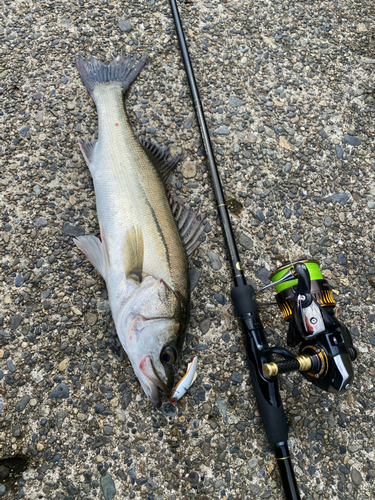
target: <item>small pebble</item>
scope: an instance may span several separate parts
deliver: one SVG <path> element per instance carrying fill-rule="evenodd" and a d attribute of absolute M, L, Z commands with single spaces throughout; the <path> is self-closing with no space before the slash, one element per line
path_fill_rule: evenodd
<path fill-rule="evenodd" d="M 219 135 L 225 135 L 225 136 L 230 134 L 230 131 L 228 127 L 227 126 L 223 126 L 221 127 L 215 132 Z"/>
<path fill-rule="evenodd" d="M 340 192 L 331 196 L 331 199 L 339 203 L 343 206 L 346 204 L 350 197 L 347 193 L 341 192 Z"/>
<path fill-rule="evenodd" d="M 91 364 L 91 368 L 92 372 L 96 375 L 100 375 L 99 374 L 101 370 L 101 366 L 99 362 L 97 361 L 93 361 Z"/>
<path fill-rule="evenodd" d="M 219 303 L 222 305 L 225 305 L 227 302 L 227 300 L 223 294 L 215 294 L 214 297 L 217 301 Z"/>
<path fill-rule="evenodd" d="M 131 402 L 132 400 L 132 393 L 130 388 L 127 388 L 124 392 L 122 398 L 122 408 L 125 410 Z"/>
<path fill-rule="evenodd" d="M 244 249 L 249 251 L 252 250 L 253 246 L 253 242 L 251 238 L 246 234 L 242 232 L 239 232 L 237 235 L 238 242 Z"/>
<path fill-rule="evenodd" d="M 324 221 L 324 225 L 327 227 L 330 227 L 332 224 L 332 218 L 330 217 L 326 217 Z"/>
<path fill-rule="evenodd" d="M 22 412 L 26 407 L 30 400 L 30 396 L 28 395 L 26 395 L 16 404 L 15 409 L 18 412 Z"/>
<path fill-rule="evenodd" d="M 255 275 L 262 281 L 262 283 L 266 285 L 266 284 L 270 283 L 270 278 L 269 280 L 270 272 L 270 271 L 265 268 L 260 268 L 255 271 Z"/>
<path fill-rule="evenodd" d="M 194 290 L 198 283 L 200 276 L 200 272 L 198 269 L 194 268 L 190 268 L 189 271 L 190 286 L 190 290 L 191 292 Z"/>
<path fill-rule="evenodd" d="M 38 228 L 42 227 L 46 227 L 48 224 L 48 223 L 47 219 L 43 218 L 33 219 L 33 225 Z"/>
<path fill-rule="evenodd" d="M 195 177 L 196 173 L 196 166 L 194 162 L 190 161 L 187 161 L 183 164 L 182 169 L 182 173 L 185 178 L 191 178 Z"/>
<path fill-rule="evenodd" d="M 211 323 L 209 318 L 207 318 L 202 321 L 201 321 L 199 325 L 200 329 L 203 334 L 207 333 L 210 327 L 210 323 Z"/>
<path fill-rule="evenodd" d="M 292 215 L 292 211 L 287 207 L 286 206 L 283 210 L 283 212 L 285 216 L 286 219 L 290 219 L 291 215 Z"/>
<path fill-rule="evenodd" d="M 193 471 L 188 475 L 188 479 L 189 483 L 194 485 L 198 484 L 199 480 L 199 476 L 197 472 Z"/>
<path fill-rule="evenodd" d="M 85 230 L 83 227 L 79 226 L 74 226 L 68 223 L 65 223 L 63 229 L 63 231 L 64 235 L 73 237 L 77 237 L 82 236 L 85 234 Z"/>
<path fill-rule="evenodd" d="M 119 27 L 122 32 L 129 33 L 132 29 L 132 24 L 128 21 L 124 20 L 120 20 L 118 24 L 119 24 Z"/>
<path fill-rule="evenodd" d="M 257 484 L 250 483 L 249 486 L 250 492 L 253 497 L 257 497 L 259 493 L 260 489 L 260 486 Z"/>
<path fill-rule="evenodd" d="M 185 121 L 184 124 L 184 128 L 186 129 L 190 129 L 192 125 L 192 120 L 189 116 Z"/>
<path fill-rule="evenodd" d="M 7 467 L 2 464 L 0 466 L 0 480 L 2 481 L 8 478 L 9 476 L 10 471 L 8 467 Z"/>
<path fill-rule="evenodd" d="M 108 425 L 107 425 L 103 427 L 103 431 L 106 436 L 108 436 L 112 435 L 113 431 L 113 427 Z"/>
<path fill-rule="evenodd" d="M 263 222 L 265 219 L 265 217 L 262 211 L 263 210 L 257 210 L 256 215 L 259 221 Z"/>
<path fill-rule="evenodd" d="M 230 96 L 229 101 L 230 106 L 234 107 L 234 108 L 243 106 L 243 105 L 247 103 L 241 99 L 240 99 L 236 97 L 231 97 Z"/>
<path fill-rule="evenodd" d="M 20 437 L 21 435 L 21 428 L 20 424 L 16 424 L 12 426 L 12 433 L 13 437 Z"/>
<path fill-rule="evenodd" d="M 58 367 L 59 371 L 62 372 L 66 370 L 69 363 L 69 360 L 67 359 L 63 359 L 65 360 L 61 361 Z"/>
<path fill-rule="evenodd" d="M 302 239 L 302 236 L 299 234 L 293 234 L 292 233 L 291 238 L 294 243 L 296 243 Z"/>
<path fill-rule="evenodd" d="M 169 403 L 164 403 L 161 408 L 164 415 L 173 417 L 174 416 L 177 414 L 176 406 L 173 405 Z"/>
<path fill-rule="evenodd" d="M 21 128 L 19 132 L 20 135 L 24 138 L 25 138 L 30 128 L 30 126 L 26 126 L 22 128 Z"/>
<path fill-rule="evenodd" d="M 235 382 L 240 383 L 243 381 L 243 377 L 241 373 L 237 372 L 233 372 L 231 376 L 231 380 Z"/>
<path fill-rule="evenodd" d="M 70 392 L 68 388 L 64 383 L 61 383 L 53 389 L 49 394 L 49 397 L 52 398 L 63 398 L 65 399 L 69 397 Z"/>
<path fill-rule="evenodd" d="M 340 159 L 343 157 L 343 151 L 341 147 L 337 145 L 335 147 L 336 152 L 336 156 L 339 160 Z"/>
<path fill-rule="evenodd" d="M 14 373 L 17 369 L 13 361 L 14 360 L 9 359 L 7 362 L 7 366 L 10 372 L 13 373 Z"/>
<path fill-rule="evenodd" d="M 217 270 L 221 269 L 222 265 L 220 258 L 215 252 L 211 251 L 210 251 L 208 255 L 209 256 L 210 264 L 212 269 Z"/>
<path fill-rule="evenodd" d="M 337 256 L 338 260 L 338 263 L 341 265 L 347 265 L 347 260 L 346 256 L 343 253 L 339 253 Z"/>
<path fill-rule="evenodd" d="M 100 403 L 95 406 L 95 412 L 99 414 L 102 414 L 105 410 L 104 404 Z"/>
<path fill-rule="evenodd" d="M 344 138 L 345 141 L 349 144 L 353 146 L 358 146 L 361 144 L 361 140 L 357 137 L 349 135 L 346 135 Z"/>
<path fill-rule="evenodd" d="M 17 274 L 15 282 L 15 286 L 17 287 L 21 287 L 24 283 L 24 279 L 22 275 L 21 274 Z"/>
<path fill-rule="evenodd" d="M 361 474 L 356 468 L 352 467 L 350 473 L 351 473 L 351 477 L 353 482 L 356 486 L 360 486 L 362 482 L 362 478 Z"/>

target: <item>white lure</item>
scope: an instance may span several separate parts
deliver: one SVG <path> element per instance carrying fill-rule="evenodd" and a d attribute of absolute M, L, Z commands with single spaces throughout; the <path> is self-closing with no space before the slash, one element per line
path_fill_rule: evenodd
<path fill-rule="evenodd" d="M 197 366 L 197 357 L 194 357 L 191 363 L 188 364 L 188 368 L 185 374 L 182 378 L 176 385 L 172 391 L 170 398 L 171 404 L 175 404 L 182 398 L 192 385 L 197 378 L 197 374 L 196 370 Z"/>

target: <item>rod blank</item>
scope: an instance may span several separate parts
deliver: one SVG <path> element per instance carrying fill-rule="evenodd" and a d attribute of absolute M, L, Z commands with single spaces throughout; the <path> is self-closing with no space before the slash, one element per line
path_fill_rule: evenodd
<path fill-rule="evenodd" d="M 273 443 L 285 494 L 287 500 L 300 500 L 300 498 L 287 443 L 287 425 L 285 415 L 279 393 L 277 379 L 266 380 L 260 368 L 262 363 L 262 350 L 258 349 L 257 342 L 265 348 L 267 344 L 257 305 L 254 299 L 254 291 L 250 285 L 246 285 L 245 279 L 227 208 L 204 114 L 179 15 L 176 0 L 170 0 L 173 17 L 194 105 L 203 140 L 211 175 L 213 188 L 216 196 L 217 206 L 222 223 L 229 252 L 230 260 L 234 277 L 235 287 L 232 291 L 232 299 L 238 314 L 242 321 L 243 330 L 246 340 L 250 372 L 259 410 L 266 429 L 268 440 Z"/>
<path fill-rule="evenodd" d="M 214 155 L 209 133 L 204 115 L 203 108 L 190 59 L 186 42 L 176 2 L 175 0 L 170 0 L 171 7 L 179 43 L 190 89 L 194 107 L 201 132 L 211 176 L 213 188 L 215 193 L 217 203 L 217 207 L 222 223 L 229 252 L 230 260 L 236 286 L 247 285 L 242 268 L 237 246 L 235 242 L 229 215 Z"/>

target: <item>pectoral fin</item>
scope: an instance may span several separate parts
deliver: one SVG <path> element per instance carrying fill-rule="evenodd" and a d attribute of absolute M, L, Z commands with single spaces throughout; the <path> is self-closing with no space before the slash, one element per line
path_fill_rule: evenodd
<path fill-rule="evenodd" d="M 126 277 L 127 279 L 131 279 L 140 283 L 142 280 L 142 274 L 144 255 L 144 246 L 143 233 L 140 227 L 133 227 L 126 233 L 122 254 Z"/>
<path fill-rule="evenodd" d="M 105 246 L 98 238 L 93 235 L 87 235 L 78 237 L 73 240 L 76 245 L 87 257 L 101 275 L 106 280 L 109 264 L 108 258 Z"/>

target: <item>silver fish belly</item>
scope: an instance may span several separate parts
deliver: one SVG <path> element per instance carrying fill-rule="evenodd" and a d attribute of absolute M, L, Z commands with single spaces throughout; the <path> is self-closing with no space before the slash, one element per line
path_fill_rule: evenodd
<path fill-rule="evenodd" d="M 139 73 L 145 62 L 145 56 L 138 61 L 127 57 L 121 57 L 107 65 L 93 58 L 90 62 L 79 58 L 77 65 L 79 72 L 97 107 L 99 124 L 99 138 L 97 142 L 80 142 L 81 149 L 92 174 L 95 190 L 101 240 L 92 235 L 80 237 L 75 240 L 77 245 L 87 256 L 106 281 L 111 309 L 119 338 L 146 393 L 154 405 L 160 405 L 158 387 L 169 394 L 172 389 L 177 360 L 184 340 L 189 293 L 187 253 L 176 222 L 188 236 L 185 240 L 189 256 L 198 243 L 198 237 L 203 227 L 187 210 L 174 206 L 175 218 L 172 213 L 162 180 L 164 175 L 177 159 L 166 160 L 167 152 L 149 143 L 140 144 L 135 137 L 128 120 L 123 103 L 123 93 Z"/>

